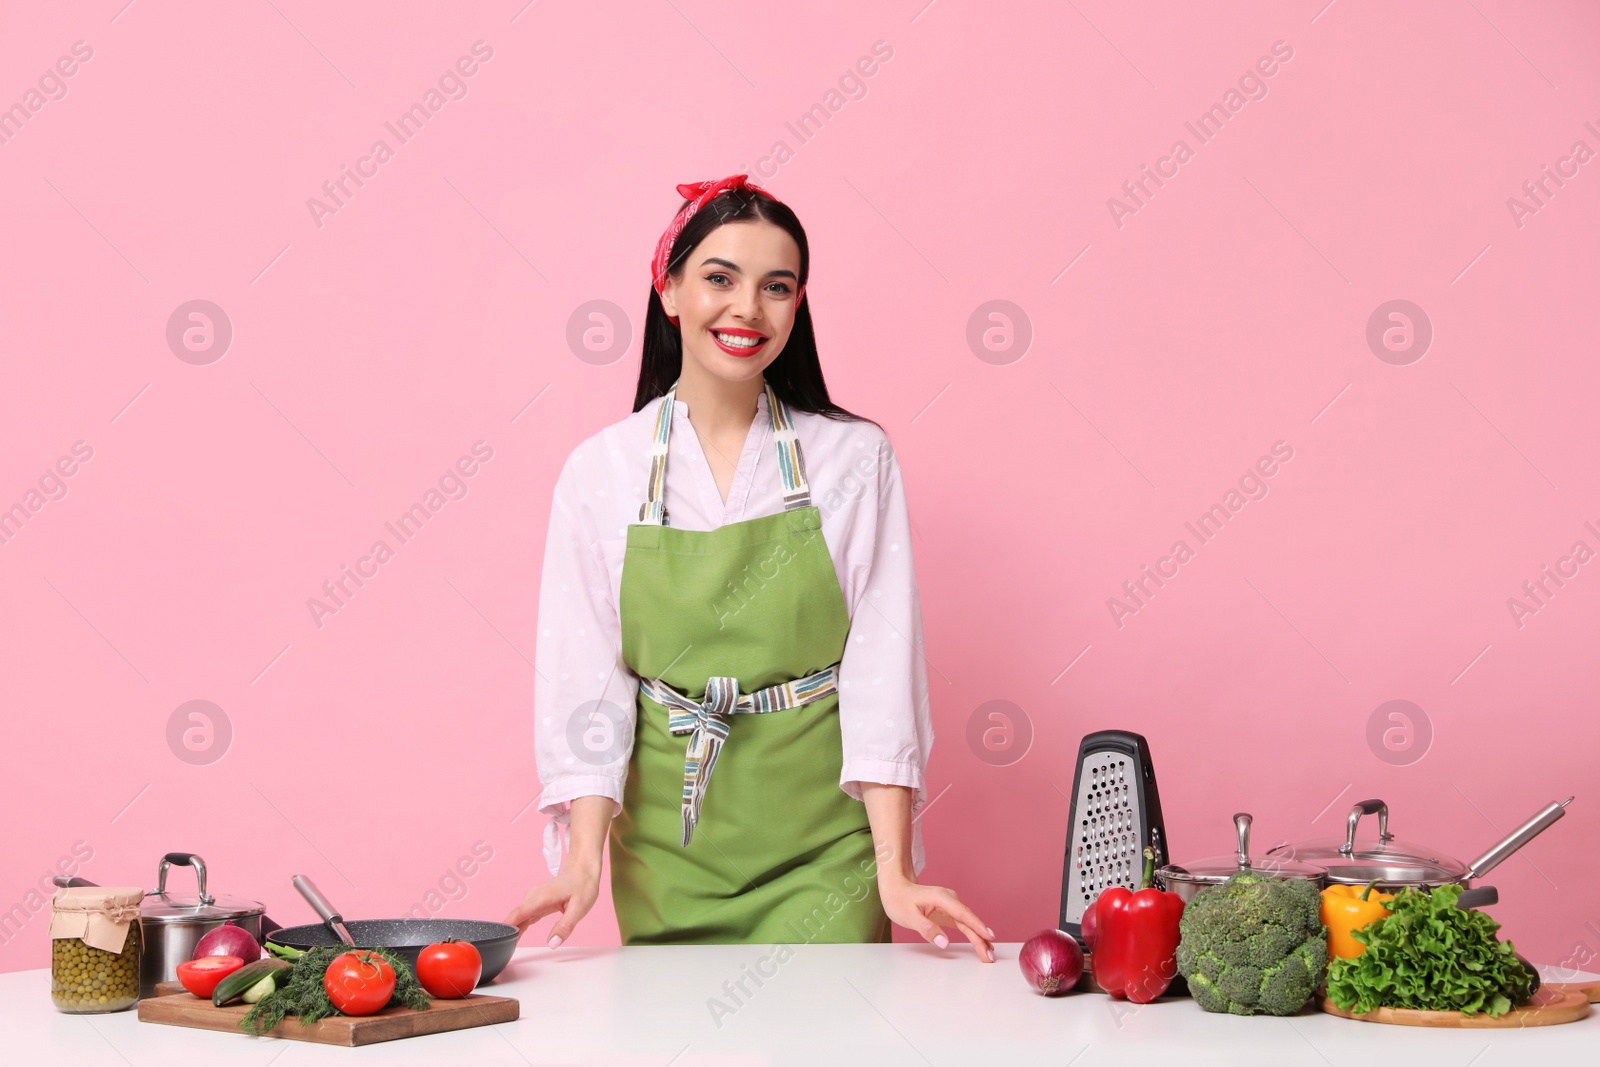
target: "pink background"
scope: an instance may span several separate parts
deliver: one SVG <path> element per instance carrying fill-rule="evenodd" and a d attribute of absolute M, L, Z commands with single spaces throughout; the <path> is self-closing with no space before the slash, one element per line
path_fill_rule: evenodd
<path fill-rule="evenodd" d="M 1235 810 L 1252 811 L 1261 843 L 1333 834 L 1354 800 L 1384 797 L 1396 832 L 1469 859 L 1549 801 L 1577 793 L 1568 817 L 1491 875 L 1507 935 L 1544 963 L 1600 948 L 1595 632 L 1600 620 L 1600 563 L 1589 562 L 1520 627 L 1506 602 L 1581 540 L 1600 551 L 1594 405 L 1600 161 L 1589 161 L 1520 226 L 1506 202 L 1582 142 L 1600 150 L 1599 13 L 1589 4 L 1305 2 L 1222 5 L 829 3 L 772 9 L 729 3 L 388 5 L 109 3 L 8 6 L 0 36 L 0 105 L 19 101 L 81 39 L 94 54 L 0 146 L 0 194 L 9 206 L 0 272 L 0 506 L 20 505 L 79 440 L 93 451 L 0 546 L 5 754 L 0 969 L 43 966 L 47 912 L 29 892 L 78 842 L 86 878 L 148 887 L 164 850 L 202 853 L 221 892 L 262 899 L 283 923 L 310 918 L 288 879 L 308 873 L 354 918 L 407 912 L 498 919 L 543 870 L 531 742 L 537 588 L 552 481 L 573 444 L 630 411 L 652 245 L 678 204 L 673 185 L 746 169 L 796 208 L 813 239 L 812 310 L 835 399 L 885 424 L 907 471 L 936 724 L 924 880 L 954 887 L 1009 941 L 1054 924 L 1074 754 L 1084 732 L 1120 726 L 1150 738 L 1177 859 L 1226 851 Z M 1386 363 L 1366 343 L 1368 317 L 1396 298 L 1418 304 L 1434 329 L 1430 348 Z M 229 349 L 180 360 L 165 335 L 174 311 L 195 298 L 218 304 L 234 330 Z M 1205 546 L 1184 530 L 1280 440 L 1294 454 Z M 384 130 L 481 39 L 494 51 L 407 144 Z M 481 440 L 493 452 L 411 542 L 385 530 Z M 1183 537 L 1195 556 L 1120 628 L 1107 602 Z M 1291 52 L 1213 140 L 1186 129 L 1282 41 Z M 396 554 L 320 627 L 306 604 L 382 537 Z M 306 203 L 382 137 L 395 153 L 320 227 Z M 191 699 L 217 704 L 233 735 L 180 760 L 167 723 Z M 1432 740 L 1395 751 L 1368 742 L 1368 719 L 1389 700 L 1414 701 Z M 1181 139 L 1194 154 L 1119 225 L 1107 203 Z M 1014 751 L 985 759 L 966 740 L 971 716 L 992 700 L 1013 702 Z M 622 308 L 608 352 L 568 341 L 597 299 Z M 607 887 L 574 942 L 616 943 Z M 803 143 L 786 124 L 830 101 L 838 109 Z M 1010 348 L 968 343 L 974 324 L 1010 326 Z M 854 82 L 846 76 L 881 40 L 893 55 Z"/>

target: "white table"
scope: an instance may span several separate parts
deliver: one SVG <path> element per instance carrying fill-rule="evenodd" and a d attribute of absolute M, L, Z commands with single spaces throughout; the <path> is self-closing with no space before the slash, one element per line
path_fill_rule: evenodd
<path fill-rule="evenodd" d="M 523 949 L 489 992 L 521 999 L 519 1022 L 351 1049 L 139 1023 L 133 1011 L 101 1016 L 64 1016 L 51 1006 L 47 970 L 0 974 L 0 1063 L 166 1067 L 175 1063 L 297 1067 L 302 1064 L 394 1063 L 719 1065 L 756 1064 L 986 1065 L 1045 1064 L 1055 1065 L 1140 1064 L 1150 1067 L 1197 1064 L 1307 1065 L 1401 1063 L 1409 1067 L 1489 1067 L 1592 1062 L 1600 1045 L 1600 1008 L 1575 1024 L 1505 1031 L 1427 1029 L 1363 1023 L 1312 1012 L 1285 1019 L 1207 1014 L 1186 998 L 1137 1007 L 1085 992 L 1049 999 L 1030 992 L 1017 967 L 1018 943 L 997 943 L 997 962 L 984 965 L 964 941 L 942 952 L 929 945 L 798 945 L 781 964 L 766 945 Z M 707 1006 L 716 997 L 732 1011 L 716 1020 Z M 724 988 L 743 979 L 748 996 Z"/>

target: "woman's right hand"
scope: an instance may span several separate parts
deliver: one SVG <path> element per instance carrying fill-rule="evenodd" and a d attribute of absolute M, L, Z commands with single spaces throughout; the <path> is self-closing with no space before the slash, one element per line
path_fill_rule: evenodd
<path fill-rule="evenodd" d="M 600 878 L 599 868 L 571 862 L 576 857 L 570 856 L 558 875 L 528 890 L 521 903 L 506 916 L 505 923 L 516 926 L 520 932 L 547 915 L 560 911 L 562 917 L 554 924 L 548 947 L 555 948 L 570 935 L 578 923 L 592 907 L 598 898 Z"/>

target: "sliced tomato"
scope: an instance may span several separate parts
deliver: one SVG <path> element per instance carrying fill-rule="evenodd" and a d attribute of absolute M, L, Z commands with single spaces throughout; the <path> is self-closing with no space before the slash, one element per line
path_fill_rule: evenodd
<path fill-rule="evenodd" d="M 429 945 L 420 951 L 416 971 L 419 982 L 431 996 L 440 999 L 456 999 L 468 996 L 477 984 L 482 972 L 481 954 L 471 942 L 451 939 Z"/>
<path fill-rule="evenodd" d="M 396 978 L 393 968 L 376 952 L 357 950 L 340 954 L 329 965 L 324 977 L 324 988 L 335 1008 L 347 1015 L 357 1016 L 374 1014 L 387 1005 L 395 990 Z"/>
<path fill-rule="evenodd" d="M 207 956 L 179 963 L 177 967 L 177 977 L 186 990 L 197 997 L 209 1000 L 218 984 L 230 974 L 244 966 L 246 962 L 239 956 Z"/>

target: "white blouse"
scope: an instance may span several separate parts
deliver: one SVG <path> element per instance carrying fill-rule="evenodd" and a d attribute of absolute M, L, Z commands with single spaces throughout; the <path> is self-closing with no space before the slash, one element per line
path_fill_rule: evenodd
<path fill-rule="evenodd" d="M 539 597 L 535 692 L 535 755 L 542 789 L 537 808 L 550 818 L 544 829 L 543 856 L 552 875 L 559 872 L 572 798 L 586 795 L 607 795 L 620 815 L 633 731 L 612 751 L 583 738 L 587 729 L 606 727 L 598 705 L 636 725 L 639 679 L 622 660 L 618 605 L 628 525 L 638 522 L 660 398 L 580 443 L 569 455 L 555 485 Z M 919 815 L 926 800 L 925 771 L 933 739 L 919 597 L 915 580 L 907 505 L 899 466 L 885 432 L 870 422 L 834 419 L 796 409 L 793 413 L 811 490 L 852 623 L 840 665 L 839 715 L 844 749 L 840 788 L 860 802 L 862 781 L 913 788 L 913 871 L 919 874 L 925 864 Z M 702 531 L 783 511 L 782 487 L 764 390 L 724 504 L 683 400 L 675 401 L 664 499 L 674 528 Z"/>

